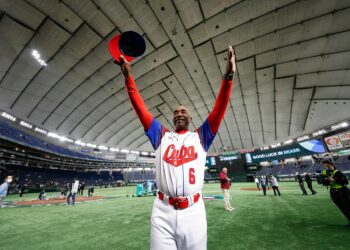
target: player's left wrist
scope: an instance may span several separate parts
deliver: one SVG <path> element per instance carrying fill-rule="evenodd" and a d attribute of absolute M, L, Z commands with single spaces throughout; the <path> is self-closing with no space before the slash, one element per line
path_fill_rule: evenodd
<path fill-rule="evenodd" d="M 227 81 L 232 80 L 233 80 L 234 76 L 234 73 L 232 72 L 228 72 L 223 75 L 223 80 L 229 80 Z"/>

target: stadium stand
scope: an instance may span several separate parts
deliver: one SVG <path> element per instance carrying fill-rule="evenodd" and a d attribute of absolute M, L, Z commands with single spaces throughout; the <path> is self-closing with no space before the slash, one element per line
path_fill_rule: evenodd
<path fill-rule="evenodd" d="M 275 166 L 271 168 L 272 167 L 263 167 L 259 169 L 256 173 L 256 176 L 260 177 L 261 176 L 271 175 L 271 174 L 277 177 L 290 177 L 294 176 L 296 172 L 302 173 L 308 173 L 312 175 L 315 175 L 324 169 L 322 162 L 318 163 L 307 162 L 307 163 L 303 162 L 302 164 L 288 163 L 283 166 L 281 165 Z M 349 161 L 347 156 L 343 156 L 338 159 L 335 163 L 336 168 L 340 170 L 345 173 L 350 173 L 350 161 Z"/>
<path fill-rule="evenodd" d="M 45 141 L 35 136 L 25 132 L 17 128 L 11 126 L 4 121 L 0 120 L 0 138 L 8 140 L 13 141 L 22 145 L 54 154 L 76 158 L 91 160 L 103 160 L 105 159 L 95 157 L 81 153 L 59 146 L 53 144 Z"/>
<path fill-rule="evenodd" d="M 126 177 L 128 183 L 134 183 L 143 182 L 149 180 L 155 180 L 156 176 L 155 175 L 155 171 L 151 170 L 141 170 L 137 171 L 131 171 L 127 173 L 127 179 Z"/>
<path fill-rule="evenodd" d="M 84 182 L 88 185 L 103 185 L 113 183 L 111 182 L 123 181 L 123 176 L 122 172 L 114 172 L 111 175 L 110 172 L 104 171 L 99 173 L 96 171 L 83 172 L 79 172 L 71 170 L 53 169 L 46 168 L 28 167 L 19 166 L 15 165 L 9 165 L 5 167 L 0 167 L 0 175 L 2 179 L 7 175 L 13 175 L 17 183 L 24 183 L 30 186 L 34 186 L 38 187 L 42 186 L 49 187 L 58 187 L 63 185 L 68 182 L 72 181 L 76 177 L 79 181 Z"/>

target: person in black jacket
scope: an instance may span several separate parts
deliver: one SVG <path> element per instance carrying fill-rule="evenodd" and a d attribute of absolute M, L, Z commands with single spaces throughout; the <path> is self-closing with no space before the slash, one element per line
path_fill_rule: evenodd
<path fill-rule="evenodd" d="M 85 187 L 85 182 L 82 182 L 80 188 L 80 195 L 83 196 L 83 194 Z"/>
<path fill-rule="evenodd" d="M 264 196 L 266 196 L 266 185 L 267 185 L 265 176 L 261 176 L 260 181 L 260 185 L 263 191 Z"/>
<path fill-rule="evenodd" d="M 321 172 L 324 178 L 323 184 L 330 186 L 330 194 L 333 201 L 338 207 L 348 220 L 347 226 L 350 227 L 350 190 L 346 187 L 349 183 L 346 176 L 340 171 L 336 169 L 332 162 L 328 160 L 324 160 L 323 165 L 328 169 Z"/>
<path fill-rule="evenodd" d="M 297 172 L 296 175 L 296 177 L 299 183 L 299 185 L 303 193 L 303 195 L 305 195 L 306 197 L 307 193 L 304 186 L 304 182 L 300 174 L 300 173 Z"/>
<path fill-rule="evenodd" d="M 314 195 L 318 193 L 313 189 L 312 184 L 312 180 L 309 174 L 306 174 L 305 178 L 305 182 L 306 182 L 308 187 L 312 193 L 312 195 Z"/>

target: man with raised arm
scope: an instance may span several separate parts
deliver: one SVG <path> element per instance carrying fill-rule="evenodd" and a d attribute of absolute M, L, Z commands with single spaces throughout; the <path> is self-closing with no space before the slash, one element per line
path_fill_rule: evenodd
<path fill-rule="evenodd" d="M 188 130 L 192 119 L 188 109 L 184 106 L 177 107 L 173 113 L 174 133 L 163 126 L 154 118 L 145 105 L 141 96 L 138 91 L 130 70 L 130 65 L 121 55 L 120 62 L 121 70 L 125 78 L 125 83 L 131 103 L 145 130 L 156 153 L 156 177 L 159 191 L 153 205 L 151 224 L 151 250 L 173 250 L 180 249 L 203 250 L 207 248 L 207 225 L 205 208 L 201 192 L 203 185 L 207 150 L 211 145 L 218 130 L 228 104 L 233 83 L 233 75 L 236 70 L 234 50 L 230 45 L 228 51 L 226 72 L 223 78 L 218 96 L 213 109 L 203 124 L 192 132 Z"/>

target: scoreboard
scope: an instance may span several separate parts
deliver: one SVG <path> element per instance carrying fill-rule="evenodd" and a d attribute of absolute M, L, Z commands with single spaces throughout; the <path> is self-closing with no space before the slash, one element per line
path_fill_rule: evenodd
<path fill-rule="evenodd" d="M 237 179 L 241 180 L 242 178 L 246 179 L 246 172 L 244 166 L 244 162 L 239 152 L 226 152 L 228 153 L 224 153 L 217 156 L 207 156 L 206 161 L 206 167 L 208 167 L 208 172 L 215 175 L 221 172 L 222 168 L 226 167 L 228 170 L 228 175 L 234 179 L 234 180 Z"/>

